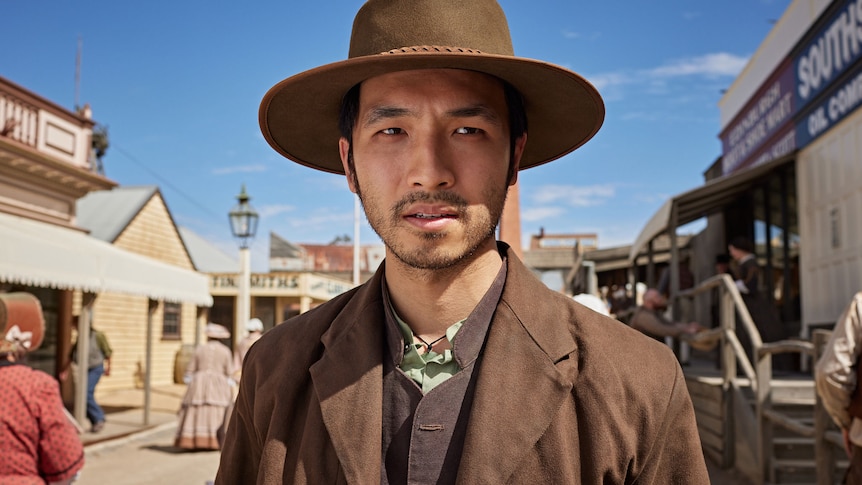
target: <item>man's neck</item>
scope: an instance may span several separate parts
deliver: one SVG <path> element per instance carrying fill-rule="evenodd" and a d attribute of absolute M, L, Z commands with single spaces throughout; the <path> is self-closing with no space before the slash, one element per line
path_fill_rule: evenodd
<path fill-rule="evenodd" d="M 502 260 L 494 243 L 494 247 L 484 250 L 463 264 L 443 270 L 423 270 L 409 267 L 390 254 L 387 254 L 385 270 L 388 292 L 398 314 L 411 328 L 414 333 L 421 336 L 438 336 L 444 334 L 447 328 L 454 323 L 467 317 L 485 294 L 500 270 Z"/>

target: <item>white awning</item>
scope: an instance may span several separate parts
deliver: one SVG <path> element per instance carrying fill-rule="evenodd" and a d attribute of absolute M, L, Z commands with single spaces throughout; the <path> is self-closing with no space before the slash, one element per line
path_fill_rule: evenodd
<path fill-rule="evenodd" d="M 744 170 L 733 174 L 712 180 L 699 187 L 673 197 L 664 203 L 646 224 L 632 246 L 629 255 L 629 263 L 633 263 L 637 257 L 651 240 L 668 231 L 671 221 L 672 209 L 676 206 L 677 216 L 677 227 L 694 221 L 717 211 L 732 201 L 741 193 L 748 190 L 763 176 L 777 168 L 795 160 L 796 151 L 785 156 Z"/>
<path fill-rule="evenodd" d="M 207 307 L 212 306 L 212 298 L 209 292 L 208 279 L 205 275 L 120 249 L 104 241 L 91 237 L 82 232 L 0 212 L 0 282 L 16 283 L 34 286 L 84 291 L 91 293 L 113 292 L 147 297 L 154 300 L 189 303 Z"/>

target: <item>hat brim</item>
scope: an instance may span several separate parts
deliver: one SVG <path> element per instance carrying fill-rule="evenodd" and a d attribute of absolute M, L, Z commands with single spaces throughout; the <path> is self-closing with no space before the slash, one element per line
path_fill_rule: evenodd
<path fill-rule="evenodd" d="M 230 332 L 224 327 L 220 325 L 216 324 L 206 325 L 205 332 L 206 337 L 216 339 L 226 339 L 231 337 Z"/>
<path fill-rule="evenodd" d="M 344 174 L 337 143 L 339 138 L 338 121 L 342 98 L 351 87 L 367 79 L 391 72 L 420 69 L 443 68 L 472 70 L 495 76 L 511 84 L 523 95 L 528 124 L 528 140 L 520 165 L 521 170 L 546 163 L 568 154 L 585 143 L 596 134 L 604 119 L 604 105 L 597 90 L 581 76 L 562 67 L 536 60 L 500 55 L 451 52 L 416 52 L 358 57 L 318 67 L 285 79 L 271 88 L 262 99 L 259 115 L 261 130 L 266 140 L 278 153 L 299 164 L 331 173 Z"/>

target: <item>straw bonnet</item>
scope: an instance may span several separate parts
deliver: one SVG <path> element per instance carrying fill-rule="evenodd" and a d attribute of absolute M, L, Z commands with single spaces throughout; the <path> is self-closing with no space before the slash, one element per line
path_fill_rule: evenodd
<path fill-rule="evenodd" d="M 205 334 L 208 338 L 219 339 L 225 339 L 230 338 L 230 332 L 223 326 L 219 324 L 215 323 L 208 323 L 205 328 Z"/>
<path fill-rule="evenodd" d="M 22 292 L 0 293 L 0 333 L 3 337 L 0 341 L 0 352 L 33 351 L 41 345 L 43 339 L 45 324 L 40 302 L 33 294 Z"/>
<path fill-rule="evenodd" d="M 580 147 L 598 131 L 604 119 L 604 106 L 598 91 L 581 76 L 567 69 L 537 60 L 515 57 L 505 14 L 495 0 L 370 0 L 359 11 L 354 20 L 348 59 L 308 70 L 279 82 L 266 93 L 260 107 L 259 118 L 263 136 L 275 150 L 292 161 L 323 171 L 344 174 L 336 142 L 340 137 L 338 118 L 343 96 L 355 85 L 372 77 L 397 71 L 436 68 L 464 69 L 490 74 L 513 85 L 523 96 L 530 134 L 519 168 L 525 169 L 552 161 Z"/>

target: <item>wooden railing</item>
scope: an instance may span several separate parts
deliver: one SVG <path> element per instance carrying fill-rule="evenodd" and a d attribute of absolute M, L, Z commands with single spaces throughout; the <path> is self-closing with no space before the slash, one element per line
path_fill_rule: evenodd
<path fill-rule="evenodd" d="M 722 340 L 721 349 L 722 357 L 722 384 L 725 389 L 737 375 L 737 363 L 756 391 L 757 381 L 756 372 L 737 335 L 737 313 L 743 330 L 749 338 L 754 349 L 762 347 L 763 343 L 759 332 L 734 282 L 728 274 L 721 274 L 709 278 L 694 288 L 680 292 L 676 298 L 692 298 L 719 288 L 719 326 L 713 329 L 696 335 L 693 339 L 712 339 L 720 336 Z"/>
<path fill-rule="evenodd" d="M 819 356 L 815 349 L 822 348 L 822 342 L 818 345 L 807 341 L 791 340 L 763 343 L 759 333 L 737 287 L 729 275 L 715 275 L 692 289 L 679 293 L 678 298 L 690 298 L 719 289 L 719 326 L 697 335 L 693 339 L 712 339 L 721 336 L 721 361 L 722 389 L 729 394 L 737 374 L 737 363 L 750 382 L 755 398 L 755 443 L 749 443 L 756 454 L 757 474 L 758 483 L 775 482 L 776 474 L 773 464 L 773 426 L 780 426 L 803 437 L 813 438 L 817 451 L 817 471 L 819 484 L 833 483 L 835 461 L 833 444 L 841 445 L 841 434 L 828 430 L 830 419 L 816 399 L 814 426 L 773 408 L 773 383 L 772 355 L 784 353 L 800 353 L 816 360 Z M 756 363 L 752 364 L 737 335 L 739 331 L 745 332 L 751 341 Z M 734 436 L 725 436 L 725 450 L 733 450 L 736 445 Z M 737 329 L 737 321 L 742 325 Z"/>
<path fill-rule="evenodd" d="M 34 148 L 38 147 L 38 120 L 39 112 L 38 108 L 28 103 L 6 91 L 0 88 L 0 135 L 7 137 Z"/>

